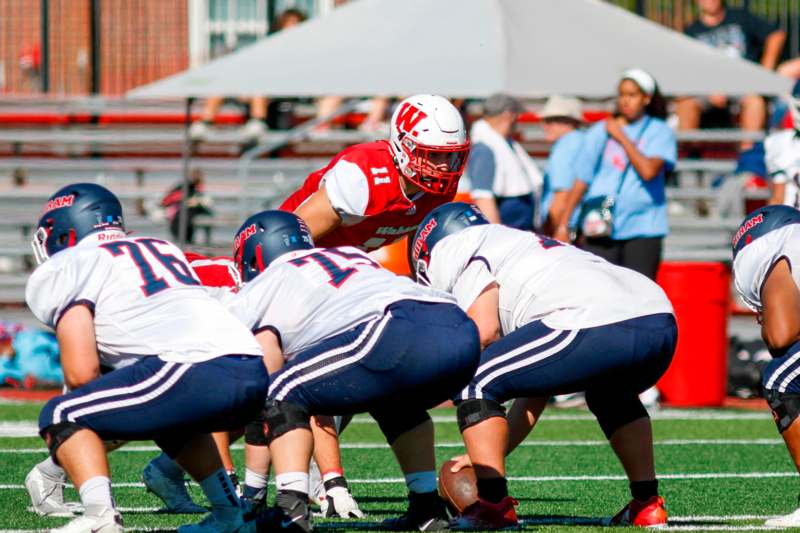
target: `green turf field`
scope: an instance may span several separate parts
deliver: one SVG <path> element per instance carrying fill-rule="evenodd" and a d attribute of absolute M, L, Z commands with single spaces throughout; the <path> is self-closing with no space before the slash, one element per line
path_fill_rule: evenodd
<path fill-rule="evenodd" d="M 789 457 L 768 413 L 748 411 L 668 411 L 654 414 L 657 465 L 671 520 L 670 529 L 691 531 L 763 529 L 763 519 L 795 510 L 800 484 Z M 528 531 L 581 531 L 598 528 L 600 518 L 616 513 L 628 500 L 627 484 L 620 468 L 592 417 L 584 410 L 550 410 L 526 442 L 509 459 L 510 492 L 520 501 L 518 512 Z M 381 519 L 404 510 L 405 492 L 398 469 L 375 424 L 367 417 L 358 417 L 343 435 L 343 462 L 354 494 L 369 518 L 358 522 L 317 520 L 318 530 L 354 531 L 375 529 Z M 0 437 L 0 529 L 39 530 L 64 524 L 64 518 L 41 518 L 26 510 L 29 500 L 22 484 L 27 471 L 45 455 L 42 441 L 35 437 Z M 143 489 L 139 475 L 145 463 L 157 453 L 151 443 L 134 443 L 110 455 L 115 498 L 122 509 L 126 527 L 135 530 L 170 529 L 198 517 L 158 514 L 159 501 Z M 452 410 L 435 411 L 439 462 L 463 451 Z M 33 427 L 40 406 L 36 404 L 0 404 L 0 427 L 7 436 L 9 428 Z M 241 447 L 237 445 L 234 456 L 241 472 L 243 459 Z M 193 496 L 203 501 L 198 486 L 189 489 Z M 67 493 L 68 500 L 77 497 L 71 489 Z"/>

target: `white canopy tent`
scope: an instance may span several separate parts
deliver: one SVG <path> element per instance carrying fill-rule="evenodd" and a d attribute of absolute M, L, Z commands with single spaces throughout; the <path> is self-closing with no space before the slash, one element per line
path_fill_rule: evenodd
<path fill-rule="evenodd" d="M 333 11 L 330 15 L 312 20 L 195 69 L 186 71 L 131 91 L 128 96 L 139 98 L 176 98 L 226 95 L 319 96 L 333 94 L 346 96 L 403 95 L 424 92 L 460 97 L 484 97 L 498 91 L 521 97 L 541 97 L 556 93 L 594 98 L 607 97 L 614 93 L 619 73 L 630 67 L 646 68 L 657 79 L 664 93 L 701 95 L 722 92 L 732 95 L 755 93 L 773 95 L 789 92 L 790 81 L 745 60 L 729 57 L 708 46 L 600 0 L 358 0 Z"/>

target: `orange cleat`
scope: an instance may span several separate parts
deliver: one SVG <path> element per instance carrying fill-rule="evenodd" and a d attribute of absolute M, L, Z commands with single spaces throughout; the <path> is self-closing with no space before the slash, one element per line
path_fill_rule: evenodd
<path fill-rule="evenodd" d="M 613 526 L 661 527 L 667 526 L 667 513 L 664 500 L 661 496 L 654 496 L 643 502 L 633 499 L 618 513 L 612 518 L 608 519 L 604 525 Z"/>
<path fill-rule="evenodd" d="M 515 509 L 519 502 L 508 495 L 498 503 L 493 503 L 480 499 L 466 508 L 463 513 L 452 521 L 449 527 L 453 530 L 487 530 L 516 529 L 520 527 Z"/>

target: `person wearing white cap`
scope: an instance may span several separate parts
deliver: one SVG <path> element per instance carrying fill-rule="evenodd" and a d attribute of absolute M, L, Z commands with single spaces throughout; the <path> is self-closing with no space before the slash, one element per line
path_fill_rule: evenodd
<path fill-rule="evenodd" d="M 591 127 L 586 133 L 576 182 L 570 192 L 567 203 L 554 234 L 557 239 L 567 240 L 570 232 L 568 228 L 572 212 L 582 202 L 576 229 L 583 235 L 585 249 L 598 255 L 613 263 L 630 268 L 654 279 L 661 260 L 663 238 L 669 233 L 665 192 L 665 176 L 674 167 L 677 157 L 677 144 L 675 134 L 664 121 L 666 111 L 664 101 L 652 76 L 642 69 L 629 69 L 621 75 L 618 87 L 617 110 L 613 116 Z"/>
<path fill-rule="evenodd" d="M 519 115 L 524 109 L 521 103 L 513 97 L 503 94 L 494 94 L 484 101 L 484 117 L 473 124 L 470 133 L 472 145 L 465 172 L 469 178 L 473 200 L 492 223 L 499 223 L 522 230 L 533 230 L 536 211 L 536 200 L 543 180 L 541 172 L 523 147 L 511 138 Z"/>
<path fill-rule="evenodd" d="M 581 127 L 583 120 L 581 100 L 555 95 L 547 100 L 541 114 L 542 124 L 546 141 L 552 144 L 545 169 L 539 220 L 544 233 L 551 235 L 566 205 L 567 196 L 577 176 L 577 169 L 576 165 L 582 150 L 584 133 Z"/>

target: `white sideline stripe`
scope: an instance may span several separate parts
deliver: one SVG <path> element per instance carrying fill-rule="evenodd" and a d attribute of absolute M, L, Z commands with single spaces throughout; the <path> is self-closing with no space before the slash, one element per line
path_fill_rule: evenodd
<path fill-rule="evenodd" d="M 780 439 L 765 438 L 761 439 L 670 439 L 653 442 L 657 446 L 679 446 L 712 445 L 734 446 L 739 445 L 776 446 L 784 446 L 784 441 Z M 561 447 L 565 446 L 588 447 L 603 447 L 608 446 L 608 441 L 604 440 L 531 440 L 521 442 L 520 447 Z M 115 453 L 128 452 L 128 453 L 161 452 L 160 447 L 149 445 L 128 445 L 115 450 Z M 390 449 L 387 443 L 340 443 L 340 449 Z M 47 448 L 41 447 L 39 448 L 0 448 L 0 454 L 47 454 Z M 434 445 L 438 448 L 464 448 L 463 442 L 441 442 Z M 235 444 L 229 447 L 233 450 L 243 450 L 245 445 Z"/>
<path fill-rule="evenodd" d="M 763 520 L 775 517 L 772 515 L 690 516 L 669 517 L 671 525 L 666 529 L 684 531 L 698 531 L 702 530 L 725 531 L 768 530 L 775 529 L 762 525 L 744 525 L 710 524 L 695 525 L 690 523 L 698 521 L 711 522 Z M 523 520 L 523 525 L 555 525 L 559 524 L 570 525 L 599 525 L 600 519 L 584 518 L 567 518 L 559 519 L 542 517 L 541 519 L 535 519 Z M 160 508 L 150 507 L 122 507 L 117 509 L 122 513 L 129 512 L 157 512 Z M 0 533 L 31 533 L 49 531 L 45 529 L 0 529 Z M 148 528 L 126 527 L 125 531 L 162 531 L 169 528 Z"/>
<path fill-rule="evenodd" d="M 659 479 L 685 480 L 700 479 L 760 479 L 798 477 L 798 472 L 750 472 L 738 473 L 734 472 L 690 473 L 659 474 Z M 507 480 L 518 482 L 583 481 L 616 481 L 628 479 L 623 475 L 569 475 L 565 476 L 509 476 Z M 405 483 L 404 478 L 382 478 L 348 479 L 348 483 L 355 484 L 384 484 Z M 140 482 L 122 482 L 113 484 L 114 487 L 123 488 L 144 488 L 144 484 Z M 19 490 L 25 488 L 23 484 L 0 484 L 0 490 Z"/>
<path fill-rule="evenodd" d="M 665 410 L 656 410 L 650 413 L 651 419 L 656 420 L 685 420 L 723 421 L 772 420 L 771 415 L 767 412 L 730 412 L 710 410 L 699 410 L 693 411 L 669 409 Z M 38 435 L 38 422 L 31 420 L 26 421 L 0 422 L 0 438 L 7 437 L 34 437 Z M 545 421 L 595 421 L 594 416 L 588 413 L 572 414 L 546 414 L 541 419 Z M 377 424 L 370 416 L 358 415 L 349 423 L 354 424 Z M 443 416 L 432 416 L 433 421 L 437 423 L 456 423 L 456 416 Z"/>

